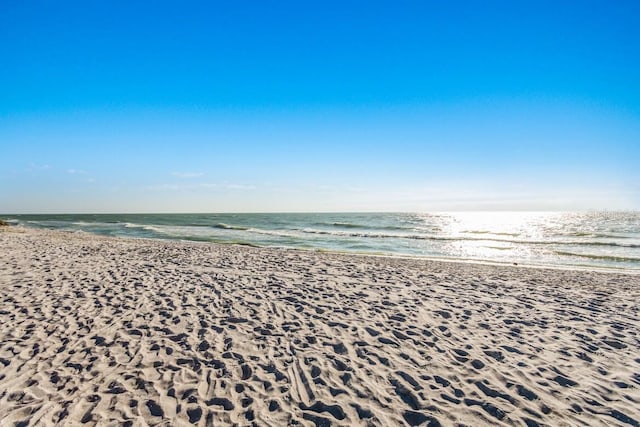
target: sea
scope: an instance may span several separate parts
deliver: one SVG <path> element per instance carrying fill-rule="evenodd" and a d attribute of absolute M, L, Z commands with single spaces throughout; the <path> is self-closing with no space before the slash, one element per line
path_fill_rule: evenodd
<path fill-rule="evenodd" d="M 15 225 L 132 238 L 164 239 L 285 248 L 480 262 L 542 266 L 618 270 L 640 272 L 640 212 L 437 212 L 433 213 L 231 213 L 209 214 L 75 214 L 53 215 L 0 215 L 2 219 Z"/>

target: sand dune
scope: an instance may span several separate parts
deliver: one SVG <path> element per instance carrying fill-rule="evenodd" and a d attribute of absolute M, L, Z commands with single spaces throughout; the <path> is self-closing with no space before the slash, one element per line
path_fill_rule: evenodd
<path fill-rule="evenodd" d="M 81 234 L 4 227 L 0 232 L 0 425 L 317 425 L 601 425 L 638 426 L 640 421 L 640 276 L 619 274 L 478 265 L 176 242 L 105 238 Z"/>

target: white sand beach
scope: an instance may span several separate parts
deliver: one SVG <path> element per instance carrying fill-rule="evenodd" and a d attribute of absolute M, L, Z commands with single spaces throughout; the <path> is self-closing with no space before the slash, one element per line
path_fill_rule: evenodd
<path fill-rule="evenodd" d="M 528 425 L 638 426 L 640 421 L 640 275 L 502 266 L 324 253 L 281 249 L 101 237 L 85 234 L 0 226 L 0 425 L 228 425 L 249 426 Z"/>

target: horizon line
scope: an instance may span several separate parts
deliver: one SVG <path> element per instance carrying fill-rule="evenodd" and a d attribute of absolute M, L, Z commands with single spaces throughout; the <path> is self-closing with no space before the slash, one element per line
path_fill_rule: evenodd
<path fill-rule="evenodd" d="M 513 209 L 503 209 L 491 210 L 487 209 L 445 210 L 437 210 L 413 211 L 397 211 L 393 210 L 385 211 L 380 210 L 364 211 L 352 211 L 348 210 L 342 211 L 224 211 L 214 212 L 210 211 L 194 212 L 164 212 L 160 211 L 150 212 L 67 212 L 9 213 L 0 213 L 0 216 L 43 215 L 219 215 L 223 214 L 230 215 L 257 214 L 408 214 L 443 213 L 494 213 L 498 212 L 511 213 L 521 212 L 536 213 L 573 213 L 577 212 L 584 213 L 640 213 L 640 209 L 577 209 L 571 210 L 561 209 L 557 210 Z"/>

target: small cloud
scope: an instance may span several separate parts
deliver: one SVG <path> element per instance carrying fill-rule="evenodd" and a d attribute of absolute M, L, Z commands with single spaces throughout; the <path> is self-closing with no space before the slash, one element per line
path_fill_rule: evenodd
<path fill-rule="evenodd" d="M 229 189 L 246 190 L 252 190 L 256 189 L 256 187 L 252 185 L 232 184 L 226 184 L 222 187 Z"/>
<path fill-rule="evenodd" d="M 86 171 L 77 169 L 68 169 L 67 172 L 69 174 L 86 174 Z"/>
<path fill-rule="evenodd" d="M 346 188 L 347 191 L 355 193 L 363 193 L 368 191 L 366 188 L 349 186 L 349 187 Z"/>
<path fill-rule="evenodd" d="M 47 170 L 51 169 L 51 166 L 47 164 L 44 164 L 30 163 L 28 168 L 26 170 L 27 172 L 38 171 Z"/>
<path fill-rule="evenodd" d="M 199 186 L 203 188 L 216 189 L 241 190 L 255 190 L 257 186 L 251 185 L 238 184 L 228 183 L 203 183 Z"/>
<path fill-rule="evenodd" d="M 188 186 L 171 184 L 161 184 L 159 185 L 152 185 L 143 187 L 144 190 L 153 191 L 164 191 L 169 190 L 173 191 L 178 190 L 183 190 L 191 188 L 193 188 L 192 186 Z"/>
<path fill-rule="evenodd" d="M 184 179 L 188 179 L 200 177 L 204 175 L 204 173 L 200 172 L 172 172 L 171 175 L 180 178 Z"/>
<path fill-rule="evenodd" d="M 365 188 L 352 186 L 340 187 L 333 185 L 322 184 L 318 184 L 313 187 L 315 190 L 323 192 L 336 192 L 341 191 L 339 192 L 345 191 L 355 193 L 362 193 L 367 191 Z"/>
<path fill-rule="evenodd" d="M 202 189 L 225 190 L 241 190 L 245 191 L 254 190 L 258 187 L 252 185 L 221 183 L 193 183 L 189 184 L 167 184 L 151 185 L 142 187 L 143 190 L 150 191 L 174 191 L 195 190 Z"/>

